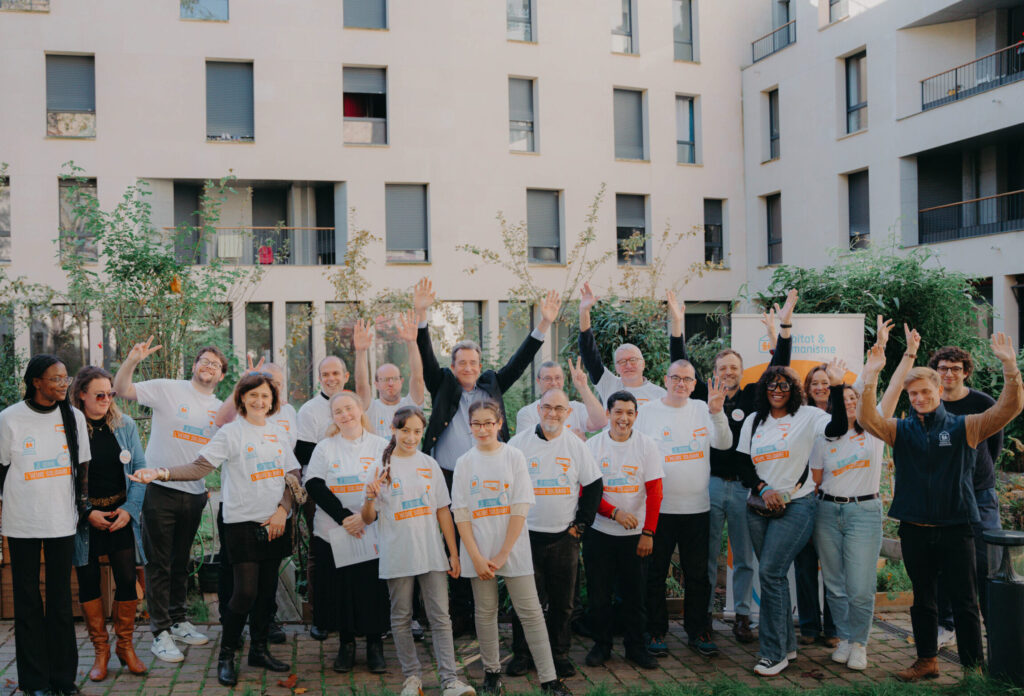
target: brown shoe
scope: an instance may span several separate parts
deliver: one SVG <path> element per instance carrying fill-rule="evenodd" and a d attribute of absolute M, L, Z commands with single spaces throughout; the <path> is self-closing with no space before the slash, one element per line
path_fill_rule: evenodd
<path fill-rule="evenodd" d="M 145 664 L 141 662 L 134 651 L 133 642 L 133 637 L 138 600 L 118 601 L 113 602 L 114 624 L 114 631 L 117 639 L 115 652 L 124 667 L 134 674 L 145 674 L 147 670 Z"/>
<path fill-rule="evenodd" d="M 733 627 L 733 633 L 736 640 L 741 643 L 753 643 L 756 639 L 750 627 L 750 618 L 746 615 L 737 615 Z"/>
<path fill-rule="evenodd" d="M 916 682 L 922 679 L 931 679 L 939 677 L 939 670 L 936 657 L 929 658 L 919 658 L 908 668 L 896 673 L 895 678 L 902 682 Z"/>
<path fill-rule="evenodd" d="M 102 599 L 98 598 L 81 604 L 82 612 L 91 641 L 94 646 L 95 655 L 94 662 L 89 672 L 89 678 L 93 681 L 100 681 L 106 678 L 108 671 L 108 663 L 110 655 L 109 637 L 106 626 L 102 603 Z"/>
<path fill-rule="evenodd" d="M 841 642 L 839 638 L 834 636 L 820 636 L 818 640 L 823 645 L 831 649 L 835 649 L 839 644 Z"/>
<path fill-rule="evenodd" d="M 815 636 L 801 635 L 798 638 L 798 643 L 801 645 L 810 645 L 814 644 L 817 640 Z"/>

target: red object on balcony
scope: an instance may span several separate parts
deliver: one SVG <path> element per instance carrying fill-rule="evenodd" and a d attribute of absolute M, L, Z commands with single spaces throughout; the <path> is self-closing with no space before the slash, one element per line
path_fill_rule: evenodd
<path fill-rule="evenodd" d="M 273 250 L 269 245 L 264 245 L 258 248 L 258 257 L 260 265 L 272 265 L 274 262 L 274 255 Z"/>

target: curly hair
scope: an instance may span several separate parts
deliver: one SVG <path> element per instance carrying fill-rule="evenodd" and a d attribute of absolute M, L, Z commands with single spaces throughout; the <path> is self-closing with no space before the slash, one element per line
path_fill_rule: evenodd
<path fill-rule="evenodd" d="M 973 373 L 974 367 L 973 361 L 970 353 L 956 346 L 944 346 L 935 351 L 928 360 L 928 367 L 936 371 L 940 361 L 955 362 L 962 363 L 963 367 L 964 379 L 968 378 Z"/>
<path fill-rule="evenodd" d="M 758 381 L 755 399 L 755 410 L 759 413 L 762 420 L 769 415 L 771 409 L 766 387 L 768 383 L 783 381 L 789 384 L 789 398 L 784 406 L 788 414 L 794 414 L 804 402 L 804 397 L 799 378 L 795 371 L 788 367 L 776 366 L 768 366 Z"/>

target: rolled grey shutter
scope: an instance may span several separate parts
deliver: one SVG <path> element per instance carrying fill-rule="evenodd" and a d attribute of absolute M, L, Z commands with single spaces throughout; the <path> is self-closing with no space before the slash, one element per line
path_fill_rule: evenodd
<path fill-rule="evenodd" d="M 717 199 L 704 199 L 704 226 L 715 225 L 722 226 L 722 201 Z"/>
<path fill-rule="evenodd" d="M 344 14 L 344 26 L 362 28 L 376 28 L 380 29 L 387 28 L 386 11 L 386 0 L 344 0 L 343 10 Z"/>
<path fill-rule="evenodd" d="M 427 204 L 426 185 L 386 184 L 386 249 L 396 251 L 427 250 Z"/>
<path fill-rule="evenodd" d="M 616 199 L 617 227 L 626 227 L 644 229 L 646 225 L 645 206 L 644 196 L 640 195 L 617 194 Z"/>
<path fill-rule="evenodd" d="M 509 85 L 510 120 L 533 122 L 533 80 L 518 78 L 509 78 Z"/>
<path fill-rule="evenodd" d="M 869 178 L 867 170 L 848 175 L 849 230 L 851 235 L 864 235 L 870 233 L 869 212 Z"/>
<path fill-rule="evenodd" d="M 527 221 L 528 247 L 545 247 L 556 248 L 560 247 L 558 191 L 527 190 Z"/>
<path fill-rule="evenodd" d="M 80 56 L 46 55 L 46 66 L 47 110 L 59 112 L 95 112 L 95 73 L 93 56 Z"/>
<path fill-rule="evenodd" d="M 376 94 L 386 94 L 386 71 L 382 68 L 372 68 L 344 67 L 344 82 L 343 89 L 345 93 Z"/>
<path fill-rule="evenodd" d="M 226 134 L 234 138 L 254 138 L 253 69 L 252 63 L 207 62 L 206 100 L 207 114 L 207 137 L 219 137 Z"/>
<path fill-rule="evenodd" d="M 638 91 L 615 89 L 614 94 L 614 119 L 615 153 L 616 158 L 633 159 L 644 159 L 644 150 L 642 120 L 642 93 Z"/>

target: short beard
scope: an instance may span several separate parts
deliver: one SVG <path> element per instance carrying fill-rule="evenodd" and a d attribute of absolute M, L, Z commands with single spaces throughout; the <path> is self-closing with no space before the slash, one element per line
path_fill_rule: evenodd
<path fill-rule="evenodd" d="M 542 421 L 540 425 L 545 434 L 549 436 L 556 435 L 560 434 L 565 424 L 560 424 L 556 427 L 548 426 Z"/>

